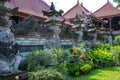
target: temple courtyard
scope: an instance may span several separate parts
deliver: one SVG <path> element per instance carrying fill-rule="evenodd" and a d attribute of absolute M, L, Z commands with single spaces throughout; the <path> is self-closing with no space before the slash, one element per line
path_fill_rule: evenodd
<path fill-rule="evenodd" d="M 77 0 L 77 3 L 69 10 L 65 14 L 63 10 L 56 10 L 54 2 L 51 2 L 51 5 L 49 5 L 43 0 L 34 0 L 34 6 L 32 1 L 28 0 L 0 0 L 0 80 L 120 80 L 120 23 L 120 10 L 114 7 L 110 1 L 108 0 L 106 4 L 96 11 L 92 13 L 84 7 L 83 3 L 81 3 Z"/>

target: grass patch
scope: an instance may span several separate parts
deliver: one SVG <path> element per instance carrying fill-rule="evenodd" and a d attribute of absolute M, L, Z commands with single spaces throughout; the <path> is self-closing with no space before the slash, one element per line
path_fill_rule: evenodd
<path fill-rule="evenodd" d="M 111 67 L 107 68 L 97 69 L 92 71 L 88 74 L 84 75 L 82 75 L 79 77 L 69 77 L 68 80 L 120 80 L 120 67 Z"/>

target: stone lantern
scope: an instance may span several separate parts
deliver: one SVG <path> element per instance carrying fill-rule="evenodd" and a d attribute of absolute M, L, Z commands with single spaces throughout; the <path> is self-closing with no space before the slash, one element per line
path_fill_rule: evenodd
<path fill-rule="evenodd" d="M 49 27 L 53 32 L 53 35 L 50 39 L 54 46 L 54 48 L 56 48 L 60 47 L 60 39 L 59 35 L 61 31 L 60 27 L 62 26 L 62 21 L 58 20 L 57 16 L 58 17 L 59 15 L 60 17 L 63 12 L 62 10 L 57 11 L 54 6 L 53 2 L 52 1 L 50 8 L 51 9 L 47 11 L 43 11 L 43 14 L 49 18 L 45 21 L 45 25 Z"/>

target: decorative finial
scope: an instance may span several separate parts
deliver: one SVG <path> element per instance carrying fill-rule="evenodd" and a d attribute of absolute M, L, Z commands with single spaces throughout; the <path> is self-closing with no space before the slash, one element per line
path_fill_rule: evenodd
<path fill-rule="evenodd" d="M 106 1 L 109 2 L 109 0 Z"/>
<path fill-rule="evenodd" d="M 77 0 L 77 4 L 79 4 L 79 0 Z"/>
<path fill-rule="evenodd" d="M 50 10 L 51 10 L 55 11 L 55 7 L 52 1 L 51 3 Z"/>
<path fill-rule="evenodd" d="M 81 2 L 81 6 L 83 6 L 83 2 Z"/>

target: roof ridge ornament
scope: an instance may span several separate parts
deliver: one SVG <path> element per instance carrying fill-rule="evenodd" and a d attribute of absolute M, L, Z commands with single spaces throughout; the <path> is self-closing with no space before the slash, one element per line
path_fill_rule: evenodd
<path fill-rule="evenodd" d="M 81 2 L 81 6 L 83 6 L 83 2 Z"/>
<path fill-rule="evenodd" d="M 107 0 L 107 3 L 111 1 Z"/>
<path fill-rule="evenodd" d="M 52 3 L 54 2 L 52 2 L 49 10 L 47 11 L 42 10 L 44 11 L 42 11 L 45 16 L 50 16 L 48 17 L 54 16 L 58 16 L 56 17 L 63 15 L 61 14 L 65 11 L 61 10 L 57 11 L 55 8 L 54 4 Z"/>
<path fill-rule="evenodd" d="M 77 0 L 77 4 L 79 4 L 79 0 Z"/>

